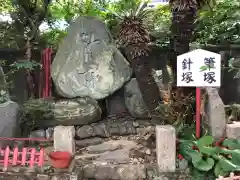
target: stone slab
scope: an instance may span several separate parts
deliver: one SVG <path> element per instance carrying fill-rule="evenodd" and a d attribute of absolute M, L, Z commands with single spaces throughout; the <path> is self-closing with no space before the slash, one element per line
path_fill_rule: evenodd
<path fill-rule="evenodd" d="M 240 122 L 238 122 L 234 121 L 234 122 L 231 123 L 233 124 L 227 124 L 226 129 L 226 134 L 227 138 L 232 139 L 239 139 L 240 137 Z"/>
<path fill-rule="evenodd" d="M 157 126 L 156 127 L 156 147 L 157 157 L 158 171 L 161 172 L 174 172 L 176 168 L 176 134 L 175 129 L 173 126 L 167 125 L 162 125 L 164 126 L 159 125 Z"/>
<path fill-rule="evenodd" d="M 74 141 L 75 134 L 75 130 L 74 126 L 56 126 L 54 129 L 54 135 L 53 133 L 54 143 L 54 151 L 65 151 L 69 152 L 73 154 L 75 153 L 75 139 Z"/>
<path fill-rule="evenodd" d="M 218 139 L 224 136 L 225 134 L 226 127 L 226 123 L 227 123 L 225 111 L 224 104 L 220 96 L 219 97 L 218 89 L 216 88 L 207 87 L 206 89 L 208 96 L 208 101 L 206 105 L 206 109 L 207 125 L 212 136 L 216 139 Z"/>

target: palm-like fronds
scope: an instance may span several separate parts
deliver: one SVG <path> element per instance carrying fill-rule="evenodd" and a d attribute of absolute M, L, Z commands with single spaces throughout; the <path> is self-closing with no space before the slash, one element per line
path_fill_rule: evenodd
<path fill-rule="evenodd" d="M 121 9 L 119 8 L 124 8 L 122 0 L 118 2 L 111 7 L 111 11 L 118 20 L 119 23 L 118 28 L 118 33 L 117 37 L 118 43 L 121 47 L 131 47 L 132 57 L 133 58 L 147 53 L 147 46 L 150 42 L 150 35 L 148 29 L 148 25 L 152 23 L 151 22 L 153 19 L 153 12 L 155 12 L 151 9 L 146 9 L 148 2 L 149 1 L 145 1 L 135 0 L 135 3 L 132 3 L 128 0 L 126 10 Z"/>
<path fill-rule="evenodd" d="M 135 46 L 142 45 L 147 43 L 147 45 L 150 41 L 149 33 L 148 32 L 143 24 L 142 20 L 139 18 L 135 16 L 131 17 L 125 17 L 121 24 L 120 23 L 119 36 L 119 43 L 123 46 L 125 47 L 131 45 Z"/>

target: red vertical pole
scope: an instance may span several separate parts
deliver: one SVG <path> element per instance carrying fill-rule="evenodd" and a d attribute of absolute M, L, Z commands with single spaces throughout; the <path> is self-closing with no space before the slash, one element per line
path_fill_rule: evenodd
<path fill-rule="evenodd" d="M 43 94 L 43 62 L 44 52 L 41 52 L 41 63 L 42 67 L 40 71 L 39 84 L 39 98 L 42 98 Z"/>
<path fill-rule="evenodd" d="M 201 134 L 201 117 L 200 113 L 201 107 L 201 89 L 197 87 L 196 88 L 196 137 L 199 138 Z"/>
<path fill-rule="evenodd" d="M 4 166 L 3 171 L 6 171 L 8 167 L 9 163 L 9 161 L 10 149 L 8 145 L 5 150 L 4 159 Z"/>
<path fill-rule="evenodd" d="M 49 59 L 48 57 L 49 61 L 48 63 L 49 73 L 49 95 L 51 98 L 52 94 L 52 87 L 51 74 L 51 70 L 52 56 L 52 48 L 49 48 Z"/>
<path fill-rule="evenodd" d="M 42 167 L 44 163 L 44 149 L 40 149 L 39 156 L 38 166 Z"/>
<path fill-rule="evenodd" d="M 18 160 L 18 156 L 19 152 L 18 151 L 18 147 L 16 147 L 13 149 L 13 153 L 12 164 L 13 166 L 17 165 Z"/>
<path fill-rule="evenodd" d="M 22 154 L 21 165 L 24 166 L 25 166 L 27 158 L 27 148 L 26 147 L 22 149 Z"/>
<path fill-rule="evenodd" d="M 33 168 L 35 163 L 35 157 L 36 149 L 35 148 L 31 148 L 30 157 L 29 164 L 30 168 Z"/>

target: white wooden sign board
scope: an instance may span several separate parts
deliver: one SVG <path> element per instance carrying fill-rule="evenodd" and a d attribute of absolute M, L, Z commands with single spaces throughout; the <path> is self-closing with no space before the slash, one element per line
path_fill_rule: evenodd
<path fill-rule="evenodd" d="M 197 49 L 192 51 L 178 56 L 177 59 L 177 86 L 186 87 L 220 87 L 221 83 L 221 55 L 219 54 L 204 50 L 200 49 Z"/>

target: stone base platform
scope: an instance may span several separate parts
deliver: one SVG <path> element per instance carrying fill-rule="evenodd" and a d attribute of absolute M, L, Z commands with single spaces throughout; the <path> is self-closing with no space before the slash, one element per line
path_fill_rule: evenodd
<path fill-rule="evenodd" d="M 151 166 L 147 165 L 124 165 L 112 166 L 106 165 L 98 166 L 90 165 L 84 168 L 79 167 L 75 168 L 74 172 L 65 172 L 43 173 L 9 173 L 0 175 L 0 179 L 5 180 L 191 180 L 191 177 L 188 171 L 178 170 L 173 173 L 157 173 L 157 167 L 152 165 Z"/>
<path fill-rule="evenodd" d="M 157 174 L 156 155 L 155 134 L 150 130 L 148 133 L 144 132 L 144 134 L 135 135 L 124 137 L 120 137 L 102 138 L 96 137 L 88 139 L 76 140 L 77 150 L 75 157 L 68 169 L 54 169 L 46 162 L 44 168 L 40 169 L 36 168 L 33 172 L 26 169 L 16 167 L 9 169 L 9 173 L 0 175 L 0 179 L 10 180 L 190 180 L 189 172 L 186 168 L 172 173 L 163 173 Z M 52 147 L 46 148 L 46 153 L 52 151 Z"/>

